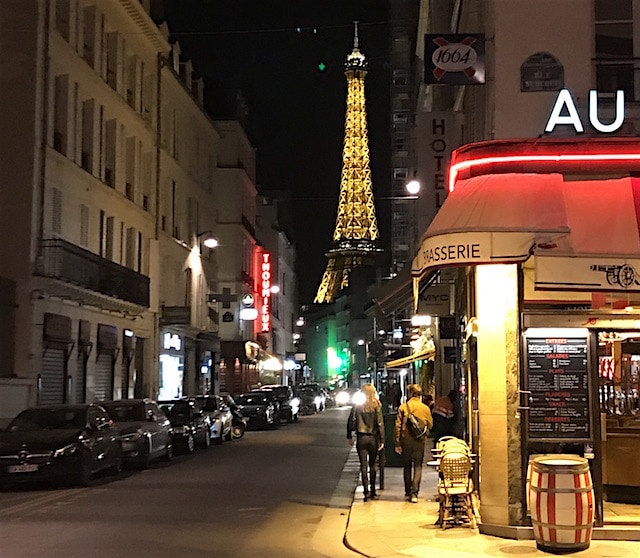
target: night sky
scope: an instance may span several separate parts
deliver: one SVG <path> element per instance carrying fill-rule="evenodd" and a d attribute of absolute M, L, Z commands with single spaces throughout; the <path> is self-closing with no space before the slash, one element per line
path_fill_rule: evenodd
<path fill-rule="evenodd" d="M 249 110 L 246 128 L 253 145 L 257 148 L 258 188 L 268 196 L 269 190 L 288 190 L 294 199 L 293 239 L 297 250 L 297 274 L 301 305 L 312 302 L 327 261 L 324 254 L 330 247 L 337 209 L 343 140 L 346 87 L 343 65 L 353 46 L 353 20 L 359 20 L 360 49 L 370 62 L 366 88 L 372 175 L 375 196 L 389 196 L 389 155 L 390 133 L 388 34 L 388 0 L 165 0 L 165 12 L 172 34 L 179 42 L 185 57 L 193 61 L 196 72 L 205 79 L 205 106 L 212 117 L 235 118 L 236 94 L 241 91 Z M 388 243 L 389 203 L 382 200 L 376 206 L 383 247 Z M 321 62 L 327 67 L 322 71 L 318 66 Z"/>

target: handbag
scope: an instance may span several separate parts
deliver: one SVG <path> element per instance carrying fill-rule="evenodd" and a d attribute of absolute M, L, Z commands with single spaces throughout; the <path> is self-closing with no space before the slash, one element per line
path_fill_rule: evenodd
<path fill-rule="evenodd" d="M 413 438 L 418 440 L 422 439 L 429 434 L 429 428 L 426 422 L 423 421 L 414 415 L 411 411 L 407 403 L 407 418 L 406 422 L 408 431 Z"/>

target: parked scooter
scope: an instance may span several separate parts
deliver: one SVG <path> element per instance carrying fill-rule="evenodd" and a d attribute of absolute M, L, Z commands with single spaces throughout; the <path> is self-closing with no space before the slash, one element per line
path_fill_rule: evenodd
<path fill-rule="evenodd" d="M 231 434 L 234 439 L 238 439 L 243 437 L 247 427 L 247 422 L 240 412 L 238 406 L 235 402 L 231 396 L 227 396 L 227 402 L 232 415 L 232 423 Z"/>

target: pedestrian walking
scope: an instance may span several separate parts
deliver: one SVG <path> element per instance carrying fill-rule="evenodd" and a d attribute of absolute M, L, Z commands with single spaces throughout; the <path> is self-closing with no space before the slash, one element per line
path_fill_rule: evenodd
<path fill-rule="evenodd" d="M 433 410 L 433 439 L 434 447 L 436 447 L 439 439 L 445 436 L 456 436 L 456 419 L 454 409 L 454 405 L 457 394 L 456 390 L 451 390 L 446 396 L 442 396 L 436 399 Z"/>
<path fill-rule="evenodd" d="M 400 387 L 393 379 L 389 379 L 384 391 L 385 399 L 389 411 L 396 411 L 399 407 L 401 403 L 402 395 Z"/>
<path fill-rule="evenodd" d="M 400 406 L 396 419 L 394 432 L 395 452 L 402 455 L 405 495 L 405 499 L 413 503 L 417 503 L 421 481 L 425 447 L 426 435 L 419 438 L 415 437 L 407 423 L 412 414 L 422 425 L 426 424 L 430 429 L 433 425 L 433 420 L 429 407 L 422 402 L 422 387 L 417 384 L 410 384 L 407 388 L 408 400 Z"/>
<path fill-rule="evenodd" d="M 356 432 L 356 446 L 360 463 L 361 474 L 364 493 L 364 501 L 378 498 L 375 487 L 376 479 L 376 459 L 379 451 L 383 450 L 385 437 L 384 424 L 381 405 L 375 387 L 369 383 L 361 386 L 361 391 L 364 395 L 364 401 L 353 405 L 350 414 L 347 425 L 347 438 L 350 445 L 354 444 L 352 434 Z"/>

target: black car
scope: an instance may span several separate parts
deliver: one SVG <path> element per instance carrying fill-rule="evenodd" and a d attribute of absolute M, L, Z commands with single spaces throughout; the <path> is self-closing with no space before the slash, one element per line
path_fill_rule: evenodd
<path fill-rule="evenodd" d="M 192 453 L 197 446 L 208 448 L 211 443 L 210 433 L 211 425 L 210 418 L 201 408 L 199 403 L 193 398 L 184 398 L 174 400 L 158 401 L 159 407 L 166 415 L 171 423 L 173 430 L 173 445 L 176 450 L 180 450 L 186 453 Z"/>
<path fill-rule="evenodd" d="M 77 405 L 56 405 L 35 407 L 24 410 L 11 421 L 6 430 L 0 433 L 0 484 L 10 484 L 22 482 L 63 481 L 74 484 L 87 485 L 92 475 L 103 470 L 109 470 L 114 474 L 119 474 L 122 467 L 122 443 L 121 438 L 111 418 L 102 406 L 92 404 Z"/>
<path fill-rule="evenodd" d="M 159 458 L 165 461 L 171 461 L 173 453 L 172 439 L 173 431 L 170 421 L 154 401 L 147 399 L 125 399 L 114 401 L 105 401 L 100 403 L 115 422 L 116 427 L 122 438 L 123 459 L 125 463 L 129 463 L 140 469 L 146 469 L 150 461 Z"/>
<path fill-rule="evenodd" d="M 235 401 L 242 415 L 247 421 L 247 428 L 276 428 L 279 422 L 279 418 L 277 412 L 277 404 L 273 394 L 265 392 L 254 391 L 245 393 L 235 397 Z"/>
<path fill-rule="evenodd" d="M 264 385 L 259 390 L 273 393 L 279 402 L 280 406 L 279 412 L 280 420 L 285 420 L 290 423 L 294 422 L 298 420 L 300 401 L 295 395 L 291 387 L 283 385 Z"/>

